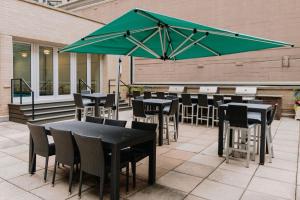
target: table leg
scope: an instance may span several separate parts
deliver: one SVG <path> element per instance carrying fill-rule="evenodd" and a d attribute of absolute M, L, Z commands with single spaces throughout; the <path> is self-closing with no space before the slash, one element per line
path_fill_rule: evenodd
<path fill-rule="evenodd" d="M 120 150 L 118 146 L 116 144 L 112 149 L 111 166 L 111 200 L 118 200 L 120 197 L 119 191 L 120 183 L 119 185 L 120 179 Z"/>
<path fill-rule="evenodd" d="M 219 107 L 219 114 L 218 112 L 219 118 L 219 127 L 218 125 L 219 130 L 218 143 L 218 154 L 220 157 L 223 156 L 223 135 L 224 129 L 223 131 L 224 127 L 224 109 L 223 107 Z"/>
<path fill-rule="evenodd" d="M 152 142 L 151 147 L 151 149 L 149 153 L 150 153 L 149 156 L 149 161 L 148 165 L 149 163 L 148 170 L 148 184 L 151 185 L 155 184 L 156 176 L 156 135 Z"/>
<path fill-rule="evenodd" d="M 29 172 L 30 174 L 34 174 L 36 170 L 36 159 L 32 162 L 33 153 L 34 145 L 33 141 L 31 136 L 29 136 Z M 33 168 L 30 167 L 33 165 Z"/>
<path fill-rule="evenodd" d="M 77 117 L 78 121 L 81 121 L 82 111 L 83 110 L 79 109 L 77 111 Z"/>
<path fill-rule="evenodd" d="M 264 165 L 265 159 L 265 154 L 266 138 L 266 125 L 267 121 L 266 121 L 267 116 L 267 112 L 265 111 L 264 110 L 261 114 L 261 128 L 260 145 L 260 162 L 258 162 L 262 165 Z"/>
<path fill-rule="evenodd" d="M 163 106 L 159 106 L 159 143 L 158 141 L 160 147 L 161 146 L 163 145 Z"/>
<path fill-rule="evenodd" d="M 176 119 L 174 119 L 176 124 L 176 130 L 177 136 L 176 141 L 177 141 L 179 133 L 178 135 L 178 131 L 179 119 L 179 114 L 177 109 L 177 113 L 176 111 L 175 116 Z"/>
<path fill-rule="evenodd" d="M 94 110 L 95 117 L 99 117 L 99 100 L 97 99 L 95 99 L 95 108 L 94 106 L 95 112 Z"/>

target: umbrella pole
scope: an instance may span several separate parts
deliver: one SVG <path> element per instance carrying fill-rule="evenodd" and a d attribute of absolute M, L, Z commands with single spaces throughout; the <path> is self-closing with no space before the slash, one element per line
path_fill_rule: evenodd
<path fill-rule="evenodd" d="M 120 85 L 120 70 L 122 61 L 121 56 L 120 56 L 118 60 L 118 63 L 116 67 L 116 81 L 117 85 L 116 83 L 115 96 L 116 107 L 115 114 L 115 119 L 118 120 L 119 118 L 119 101 Z"/>

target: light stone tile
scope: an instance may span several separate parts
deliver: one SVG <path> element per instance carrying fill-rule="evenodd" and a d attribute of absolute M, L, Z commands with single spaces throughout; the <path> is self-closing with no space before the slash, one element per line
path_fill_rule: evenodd
<path fill-rule="evenodd" d="M 297 162 L 298 156 L 297 154 L 293 153 L 291 153 L 279 151 L 276 149 L 275 148 L 276 152 L 274 152 L 276 158 L 283 160 L 291 161 L 293 162 Z"/>
<path fill-rule="evenodd" d="M 144 180 L 148 180 L 148 164 L 140 164 L 142 165 L 138 165 L 136 169 L 136 173 L 138 177 L 142 178 Z M 156 177 L 157 179 L 167 173 L 170 170 L 160 167 L 156 167 Z"/>
<path fill-rule="evenodd" d="M 161 156 L 157 158 L 156 166 L 159 167 L 169 170 L 173 169 L 184 162 L 183 160 L 175 159 L 176 158 L 171 158 L 163 156 Z"/>
<path fill-rule="evenodd" d="M 249 164 L 249 168 L 246 168 L 244 162 L 238 161 L 240 160 L 230 160 L 230 162 L 228 163 L 225 162 L 221 164 L 219 168 L 222 169 L 230 170 L 234 172 L 241 173 L 243 173 L 253 175 L 255 171 L 258 166 L 257 164 L 251 163 Z"/>
<path fill-rule="evenodd" d="M 186 162 L 182 164 L 173 170 L 175 170 L 175 171 L 187 174 L 194 176 L 200 177 L 203 178 L 207 177 L 215 168 L 210 166 L 199 164 L 191 162 Z"/>
<path fill-rule="evenodd" d="M 0 167 L 0 177 L 7 180 L 8 179 L 14 178 L 24 174 L 28 173 L 28 163 L 21 161 L 14 164 L 3 167 Z"/>
<path fill-rule="evenodd" d="M 204 149 L 205 149 L 205 146 L 201 145 L 192 144 L 188 143 L 183 143 L 185 144 L 182 144 L 177 147 L 176 148 L 176 149 L 186 151 L 197 153 L 198 153 Z"/>
<path fill-rule="evenodd" d="M 192 176 L 185 174 L 180 173 L 172 171 L 170 171 L 170 172 L 163 176 L 157 180 L 157 184 L 163 185 L 168 187 L 180 190 L 185 192 L 189 192 L 193 190 L 202 180 L 202 178 Z"/>
<path fill-rule="evenodd" d="M 17 146 L 6 148 L 7 149 L 2 149 L 1 151 L 10 155 L 19 154 L 17 153 L 22 153 L 26 152 L 28 155 L 29 153 L 28 154 L 29 150 L 29 146 L 25 144 L 22 144 Z"/>
<path fill-rule="evenodd" d="M 249 184 L 248 190 L 259 192 L 271 195 L 276 196 L 287 199 L 293 199 L 295 194 L 295 186 L 291 184 L 286 183 L 272 180 L 258 177 L 254 177 L 251 181 L 250 186 Z"/>
<path fill-rule="evenodd" d="M 192 195 L 189 195 L 183 200 L 206 200 L 203 198 Z"/>
<path fill-rule="evenodd" d="M 243 192 L 243 189 L 241 188 L 236 187 L 220 183 L 208 180 L 206 180 L 203 182 L 193 190 L 191 194 L 200 197 L 207 199 L 214 200 L 238 200 L 241 196 Z"/>
<path fill-rule="evenodd" d="M 171 150 L 164 154 L 162 154 L 163 156 L 177 159 L 184 160 L 188 160 L 196 154 L 191 152 L 186 151 L 171 149 L 173 150 Z"/>
<path fill-rule="evenodd" d="M 11 156 L 6 155 L 6 156 L 1 157 L 0 162 L 0 168 L 12 165 L 18 163 L 22 162 L 22 160 L 16 158 Z"/>
<path fill-rule="evenodd" d="M 243 200 L 284 200 L 286 199 L 282 198 L 275 196 L 262 193 L 255 192 L 251 191 L 246 191 L 243 196 L 242 199 Z"/>
<path fill-rule="evenodd" d="M 298 163 L 289 161 L 285 160 L 282 160 L 275 157 L 275 158 L 272 159 L 272 163 L 267 162 L 266 160 L 265 165 L 265 166 L 281 169 L 285 170 L 296 171 L 297 169 L 297 164 Z"/>
<path fill-rule="evenodd" d="M 238 187 L 245 188 L 246 188 L 251 179 L 252 175 L 243 173 L 238 173 L 228 170 L 222 169 L 218 169 L 212 173 L 208 178 L 210 180 L 216 181 L 222 183 Z"/>
<path fill-rule="evenodd" d="M 259 166 L 258 170 L 256 171 L 255 176 L 262 177 L 262 178 L 266 178 L 275 180 L 285 182 L 292 184 L 296 184 L 296 172 L 285 170 L 273 168 L 269 167 Z"/>
<path fill-rule="evenodd" d="M 17 187 L 7 182 L 3 182 L 1 183 L 0 184 L 0 195 L 1 193 L 0 199 L 3 200 L 36 200 L 40 200 L 40 198 Z"/>
<path fill-rule="evenodd" d="M 187 193 L 173 189 L 159 185 L 156 184 L 156 185 L 145 188 L 145 189 L 138 192 L 127 198 L 130 200 L 156 200 L 160 199 L 167 200 L 183 200 Z"/>
<path fill-rule="evenodd" d="M 208 165 L 214 167 L 216 167 L 222 163 L 225 159 L 221 157 L 212 156 L 208 155 L 198 154 L 194 156 L 188 161 L 197 163 L 199 164 Z"/>

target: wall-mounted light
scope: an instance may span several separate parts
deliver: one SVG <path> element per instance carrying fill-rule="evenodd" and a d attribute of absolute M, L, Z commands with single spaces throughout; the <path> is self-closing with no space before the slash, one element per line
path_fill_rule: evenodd
<path fill-rule="evenodd" d="M 289 56 L 283 56 L 282 59 L 282 67 L 289 67 L 290 63 L 289 62 L 290 58 L 289 60 Z"/>
<path fill-rule="evenodd" d="M 242 62 L 236 62 L 235 65 L 240 67 L 244 65 L 243 64 Z"/>
<path fill-rule="evenodd" d="M 49 55 L 50 54 L 50 50 L 48 49 L 46 49 L 42 52 L 46 55 Z"/>
<path fill-rule="evenodd" d="M 197 69 L 203 69 L 205 67 L 203 65 L 199 65 L 198 64 Z"/>
<path fill-rule="evenodd" d="M 25 52 L 21 52 L 21 57 L 26 58 L 28 57 L 28 54 Z"/>

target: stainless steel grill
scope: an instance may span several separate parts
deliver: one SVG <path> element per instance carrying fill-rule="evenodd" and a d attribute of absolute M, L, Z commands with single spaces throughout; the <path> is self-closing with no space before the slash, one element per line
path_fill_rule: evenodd
<path fill-rule="evenodd" d="M 199 91 L 200 94 L 211 94 L 209 95 L 217 94 L 218 92 L 218 87 L 216 86 L 200 86 Z"/>
<path fill-rule="evenodd" d="M 235 92 L 236 95 L 245 96 L 255 97 L 257 93 L 257 88 L 255 87 L 246 87 L 242 86 L 244 87 L 236 87 Z"/>

